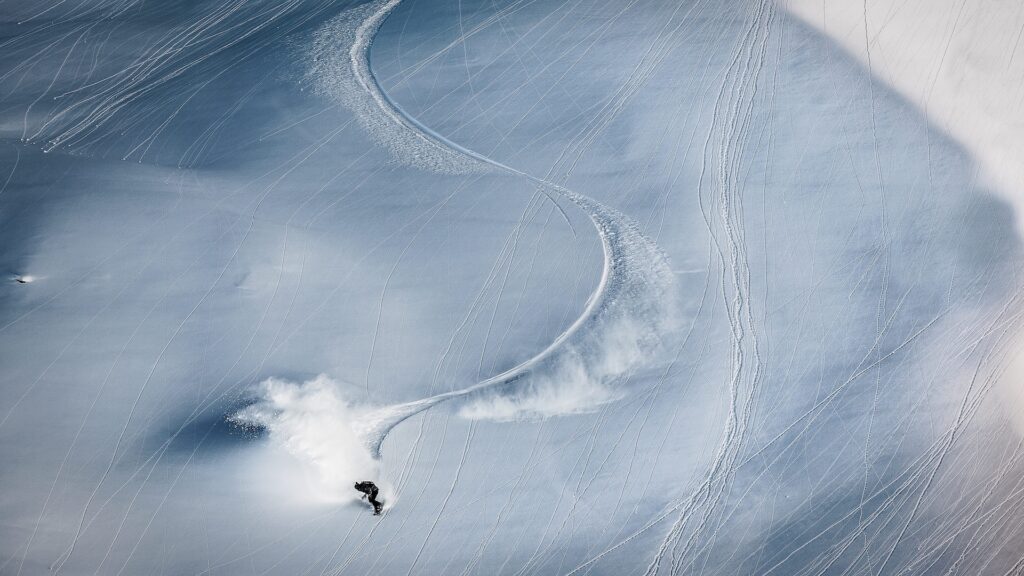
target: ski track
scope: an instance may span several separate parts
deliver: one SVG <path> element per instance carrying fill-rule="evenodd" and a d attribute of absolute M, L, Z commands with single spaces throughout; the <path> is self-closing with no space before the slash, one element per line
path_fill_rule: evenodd
<path fill-rule="evenodd" d="M 569 220 L 556 199 L 568 200 L 588 216 L 600 238 L 603 254 L 603 266 L 599 282 L 579 317 L 538 354 L 509 369 L 468 387 L 373 410 L 351 423 L 376 458 L 380 456 L 381 447 L 389 432 L 403 420 L 445 402 L 490 391 L 507 392 L 528 390 L 527 375 L 558 367 L 559 353 L 569 347 L 591 355 L 600 355 L 604 330 L 618 330 L 622 323 L 641 323 L 640 343 L 652 346 L 669 327 L 673 311 L 671 288 L 673 277 L 664 253 L 626 216 L 589 197 L 504 164 L 452 142 L 405 113 L 381 88 L 369 64 L 369 52 L 376 33 L 401 0 L 378 0 L 346 12 L 322 28 L 314 38 L 311 76 L 322 92 L 353 111 L 362 127 L 400 162 L 440 173 L 465 174 L 500 172 L 524 178 L 554 202 L 568 224 Z"/>

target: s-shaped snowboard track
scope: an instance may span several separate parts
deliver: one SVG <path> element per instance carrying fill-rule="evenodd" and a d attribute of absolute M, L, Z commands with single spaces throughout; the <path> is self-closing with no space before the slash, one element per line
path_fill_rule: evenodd
<path fill-rule="evenodd" d="M 502 172 L 527 179 L 556 204 L 555 197 L 568 200 L 587 215 L 600 238 L 603 254 L 603 266 L 599 282 L 580 316 L 542 351 L 510 369 L 465 388 L 374 410 L 357 419 L 351 425 L 375 458 L 380 456 L 381 447 L 389 432 L 406 419 L 445 402 L 484 392 L 514 392 L 527 386 L 527 375 L 556 367 L 561 353 L 571 348 L 577 361 L 599 362 L 607 333 L 624 327 L 636 332 L 639 349 L 654 346 L 673 322 L 673 276 L 664 253 L 640 231 L 635 221 L 591 198 L 506 165 L 450 141 L 403 111 L 381 88 L 369 65 L 369 50 L 377 31 L 401 0 L 377 0 L 344 13 L 320 30 L 313 42 L 314 60 L 312 74 L 321 91 L 351 109 L 367 132 L 401 162 L 436 172 L 459 174 Z"/>

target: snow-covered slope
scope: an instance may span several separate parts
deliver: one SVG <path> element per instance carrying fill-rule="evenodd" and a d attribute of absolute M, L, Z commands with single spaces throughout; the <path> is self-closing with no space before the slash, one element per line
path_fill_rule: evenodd
<path fill-rule="evenodd" d="M 1011 573 L 1020 560 L 1020 444 L 993 388 L 1013 359 L 1018 323 L 1019 240 L 1009 197 L 979 176 L 984 154 L 880 72 L 776 3 L 762 1 L 452 0 L 161 2 L 69 0 L 49 6 L 19 0 L 0 4 L 0 258 L 7 275 L 0 297 L 0 574 L 598 574 Z M 350 484 L 367 478 L 380 483 L 388 510 L 375 518 Z M 964 6 L 982 21 L 1016 18 L 1013 5 Z"/>
<path fill-rule="evenodd" d="M 790 11 L 828 35 L 871 69 L 879 81 L 894 88 L 926 114 L 938 129 L 950 135 L 971 151 L 984 169 L 986 177 L 1020 210 L 1024 205 L 1024 170 L 1019 159 L 1024 153 L 1024 110 L 1019 90 L 1024 79 L 1024 59 L 1020 55 L 1022 31 L 1024 27 L 1024 7 L 1015 2 L 982 2 L 957 0 L 897 2 L 875 0 L 861 3 L 790 0 L 785 4 Z"/>

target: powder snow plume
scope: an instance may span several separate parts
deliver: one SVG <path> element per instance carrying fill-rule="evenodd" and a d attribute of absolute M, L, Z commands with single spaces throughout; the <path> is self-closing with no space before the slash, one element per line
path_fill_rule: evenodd
<path fill-rule="evenodd" d="M 637 317 L 633 313 L 611 318 L 586 337 L 567 345 L 542 368 L 511 386 L 498 388 L 497 393 L 482 392 L 469 399 L 459 411 L 460 416 L 470 419 L 503 421 L 540 419 L 563 415 L 591 412 L 603 405 L 621 398 L 625 392 L 615 384 L 626 378 L 646 360 L 651 358 L 655 350 L 661 350 L 661 335 L 669 330 L 675 319 L 665 307 L 665 315 L 654 318 Z M 673 303 L 667 299 L 656 304 Z"/>
<path fill-rule="evenodd" d="M 325 375 L 320 375 L 302 384 L 272 377 L 259 385 L 254 403 L 233 414 L 230 419 L 239 425 L 263 428 L 272 442 L 284 448 L 312 473 L 316 480 L 319 499 L 330 501 L 356 500 L 360 496 L 352 487 L 355 482 L 369 480 L 381 485 L 379 464 L 371 455 L 358 433 L 351 424 L 359 416 L 359 410 L 348 403 L 343 396 L 339 384 Z"/>

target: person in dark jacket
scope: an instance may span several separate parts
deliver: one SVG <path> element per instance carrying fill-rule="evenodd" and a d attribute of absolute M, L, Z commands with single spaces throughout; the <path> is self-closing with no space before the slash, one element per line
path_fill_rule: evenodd
<path fill-rule="evenodd" d="M 374 515 L 380 515 L 384 504 L 376 499 L 379 492 L 378 488 L 372 481 L 363 481 L 355 484 L 354 486 L 356 490 L 363 493 L 362 498 L 366 498 L 373 507 L 374 511 Z"/>

